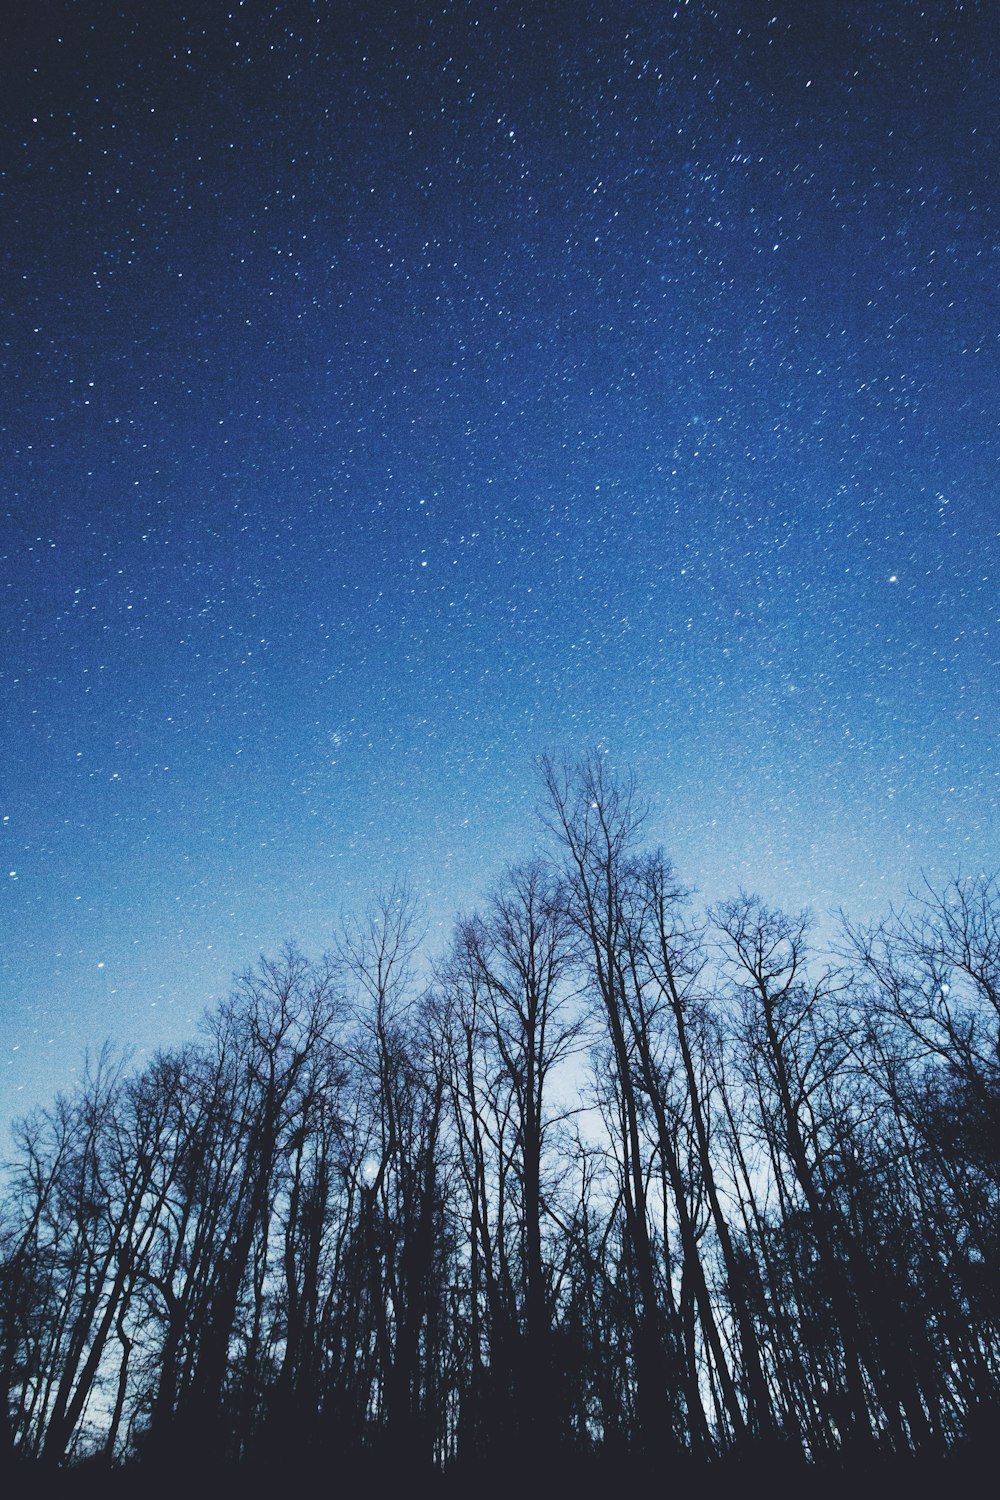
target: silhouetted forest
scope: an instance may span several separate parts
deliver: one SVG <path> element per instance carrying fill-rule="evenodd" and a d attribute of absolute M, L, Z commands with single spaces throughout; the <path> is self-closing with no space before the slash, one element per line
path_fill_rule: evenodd
<path fill-rule="evenodd" d="M 93 1472 L 185 1476 L 239 1464 L 246 1476 L 326 1475 L 333 1489 L 349 1475 L 472 1476 L 529 1491 L 546 1476 L 657 1475 L 660 1492 L 695 1472 L 842 1473 L 960 1464 L 987 1443 L 999 1409 L 1000 886 L 995 878 L 957 879 L 871 927 L 845 926 L 833 957 L 810 953 L 808 924 L 742 894 L 700 916 L 664 854 L 646 847 L 637 791 L 595 755 L 575 767 L 543 763 L 548 855 L 509 869 L 476 914 L 462 919 L 430 985 L 413 981 L 417 934 L 406 892 L 391 890 L 316 963 L 291 948 L 248 971 L 192 1044 L 162 1052 L 138 1072 L 102 1055 L 75 1092 L 17 1124 L 0 1225 L 0 1445 L 9 1468 L 87 1464 Z"/>

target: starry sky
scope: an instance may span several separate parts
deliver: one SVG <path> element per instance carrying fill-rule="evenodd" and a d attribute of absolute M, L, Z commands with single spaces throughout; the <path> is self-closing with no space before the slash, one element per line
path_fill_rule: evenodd
<path fill-rule="evenodd" d="M 187 1036 L 236 971 L 292 936 L 314 954 L 379 883 L 406 876 L 423 905 L 430 953 L 507 862 L 537 843 L 535 755 L 599 748 L 638 777 L 650 803 L 648 831 L 708 901 L 749 886 L 773 902 L 873 916 L 916 881 L 999 865 L 997 619 L 999 369 L 996 84 L 1000 24 L 989 0 L 673 3 L 136 3 L 20 1 L 8 22 L 2 110 L 3 366 L 0 1097 L 5 1118 L 73 1082 L 84 1050 L 109 1037 L 138 1053 Z"/>

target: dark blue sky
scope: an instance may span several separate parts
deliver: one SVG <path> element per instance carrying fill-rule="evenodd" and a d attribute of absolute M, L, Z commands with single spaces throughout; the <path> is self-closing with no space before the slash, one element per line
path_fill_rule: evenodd
<path fill-rule="evenodd" d="M 330 942 L 339 914 L 393 875 L 407 875 L 426 907 L 432 947 L 505 862 L 535 841 L 533 756 L 603 744 L 618 767 L 635 769 L 652 804 L 650 831 L 709 900 L 748 885 L 776 902 L 871 915 L 917 880 L 998 864 L 997 474 L 998 470 L 997 17 L 991 4 L 707 4 L 118 5 L 22 4 L 3 92 L 4 355 L 1 1111 L 6 1116 L 72 1080 L 84 1048 L 110 1036 L 143 1050 L 188 1033 L 234 971 L 293 935 L 312 953 Z"/>

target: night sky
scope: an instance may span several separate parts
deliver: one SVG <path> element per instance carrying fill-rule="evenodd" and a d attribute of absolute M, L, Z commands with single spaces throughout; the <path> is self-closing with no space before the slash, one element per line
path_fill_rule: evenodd
<path fill-rule="evenodd" d="M 460 4 L 20 4 L 5 43 L 3 122 L 2 860 L 0 1111 L 5 1118 L 73 1082 L 85 1048 L 110 1037 L 146 1051 L 188 1035 L 234 973 L 291 936 L 316 955 L 377 884 L 404 875 L 424 905 L 431 953 L 507 862 L 536 844 L 534 756 L 603 747 L 616 767 L 635 770 L 651 804 L 648 831 L 708 901 L 749 887 L 786 906 L 873 916 L 920 879 L 997 866 L 998 852 L 998 498 L 997 9 L 980 3 Z"/>

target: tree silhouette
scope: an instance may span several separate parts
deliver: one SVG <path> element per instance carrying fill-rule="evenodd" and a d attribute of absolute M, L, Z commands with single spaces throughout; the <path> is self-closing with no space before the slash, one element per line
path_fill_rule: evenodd
<path fill-rule="evenodd" d="M 306 1463 L 342 1473 L 451 1474 L 533 1483 L 582 1461 L 679 1476 L 685 1463 L 767 1465 L 929 1464 L 976 1451 L 995 1418 L 1000 1364 L 1000 889 L 995 878 L 959 879 L 865 929 L 847 924 L 833 960 L 811 955 L 809 925 L 743 894 L 700 916 L 663 852 L 642 847 L 643 810 L 632 781 L 616 779 L 597 753 L 578 764 L 541 763 L 548 853 L 508 867 L 423 984 L 415 979 L 419 942 L 412 898 L 394 886 L 344 929 L 328 958 L 312 963 L 292 947 L 246 972 L 193 1041 L 135 1068 L 103 1052 L 74 1092 L 16 1125 L 0 1217 L 0 1451 L 5 1462 L 61 1467 L 87 1458 L 155 1474 L 226 1462 L 271 1479 Z"/>

